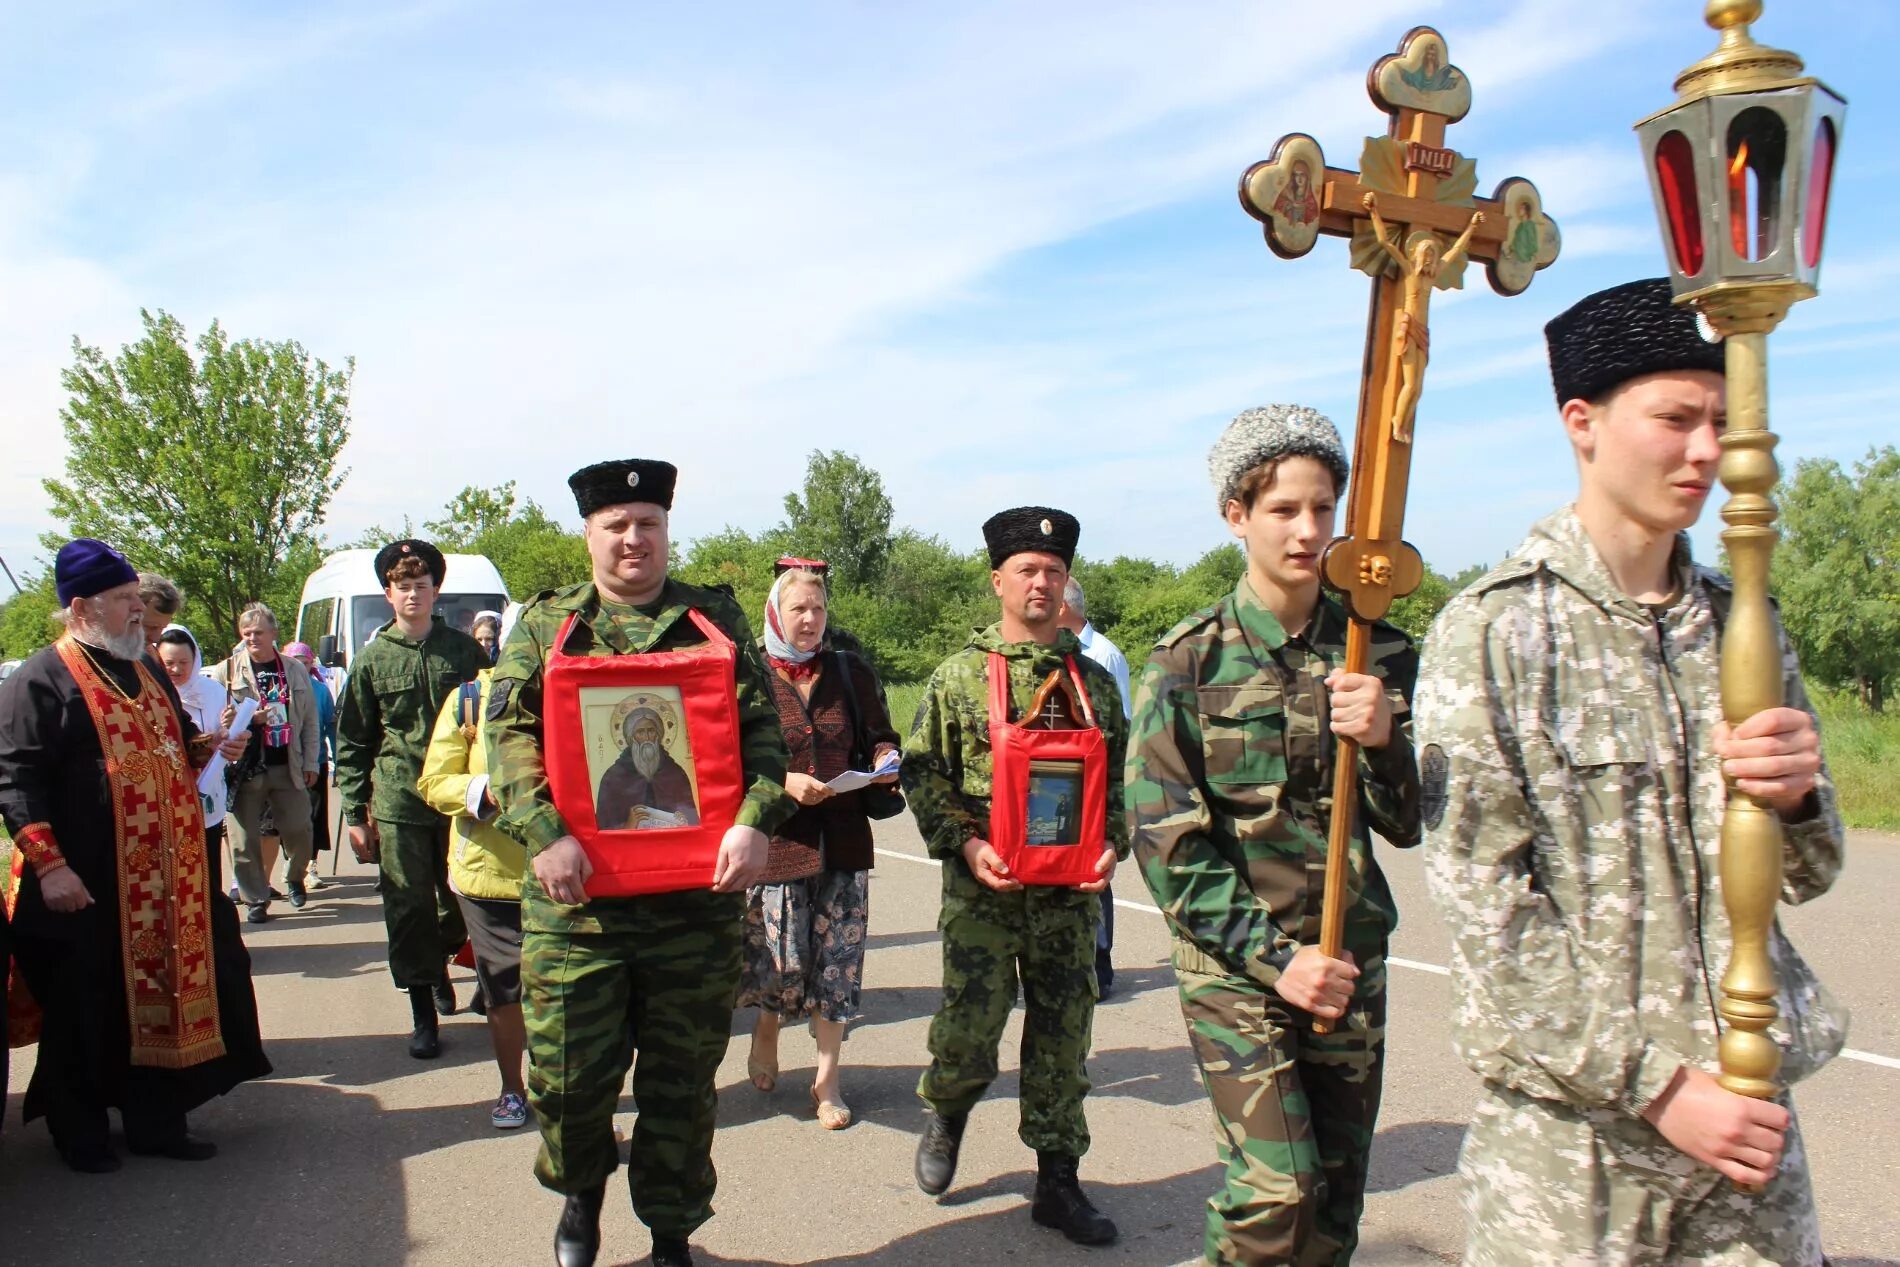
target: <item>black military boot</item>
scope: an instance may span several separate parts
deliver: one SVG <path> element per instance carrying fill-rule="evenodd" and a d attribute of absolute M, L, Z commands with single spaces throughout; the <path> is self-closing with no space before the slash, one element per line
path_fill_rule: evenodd
<path fill-rule="evenodd" d="M 454 1015 L 457 1007 L 456 997 L 445 967 L 442 977 L 433 988 L 433 1002 L 436 1012 L 445 1017 Z"/>
<path fill-rule="evenodd" d="M 438 1023 L 431 988 L 426 986 L 412 986 L 408 991 L 412 1008 L 413 1027 L 409 1044 L 409 1054 L 416 1059 L 434 1059 L 440 1054 Z"/>
<path fill-rule="evenodd" d="M 662 1236 L 655 1234 L 653 1241 L 651 1260 L 653 1267 L 693 1267 L 693 1258 L 688 1240 L 681 1237 Z"/>
<path fill-rule="evenodd" d="M 1062 1153 L 1038 1151 L 1039 1172 L 1032 1205 L 1032 1218 L 1038 1224 L 1059 1230 L 1073 1243 L 1090 1246 L 1108 1245 L 1116 1239 L 1118 1232 L 1113 1222 L 1093 1207 L 1080 1187 L 1077 1175 L 1078 1158 Z"/>
<path fill-rule="evenodd" d="M 915 1155 L 914 1175 L 919 1188 L 928 1195 L 937 1196 L 946 1191 L 954 1178 L 962 1138 L 967 1122 L 967 1114 L 943 1115 L 931 1110 Z"/>
<path fill-rule="evenodd" d="M 592 1267 L 596 1259 L 600 1243 L 599 1223 L 605 1188 L 604 1183 L 588 1190 L 568 1195 L 555 1233 L 554 1248 L 558 1267 Z"/>

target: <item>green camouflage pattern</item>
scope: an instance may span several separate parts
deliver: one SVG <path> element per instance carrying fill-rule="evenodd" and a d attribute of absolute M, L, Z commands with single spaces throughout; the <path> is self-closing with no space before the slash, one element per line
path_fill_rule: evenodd
<path fill-rule="evenodd" d="M 1349 1264 L 1356 1244 L 1381 1093 L 1386 1004 L 1385 952 L 1382 938 L 1346 946 L 1362 969 L 1351 1004 L 1331 1035 L 1315 1035 L 1309 1016 L 1267 989 L 1177 941 L 1173 958 L 1191 1047 L 1214 1110 L 1218 1153 L 1225 1172 L 1222 1186 L 1209 1201 L 1204 1245 L 1206 1260 L 1221 1267 L 1272 1263 L 1317 1267 Z"/>
<path fill-rule="evenodd" d="M 352 661 L 337 712 L 336 781 L 346 823 L 356 826 L 375 821 L 422 825 L 445 824 L 448 820 L 428 806 L 415 789 L 435 722 L 444 700 L 488 665 L 488 655 L 474 639 L 435 618 L 428 636 L 418 642 L 404 637 L 392 621 L 377 632 Z"/>
<path fill-rule="evenodd" d="M 550 900 L 530 869 L 522 883 L 524 1017 L 528 1035 L 528 1093 L 543 1135 L 534 1173 L 544 1185 L 567 1194 L 603 1183 L 617 1163 L 611 1116 L 630 1066 L 638 1109 L 628 1175 L 635 1211 L 657 1234 L 684 1237 L 710 1217 L 716 1175 L 710 1157 L 716 1110 L 715 1074 L 725 1051 L 740 979 L 744 895 L 695 891 L 589 900 L 573 907 Z M 686 613 L 696 607 L 733 640 L 742 764 L 749 785 L 736 822 L 771 834 L 797 807 L 782 789 L 789 760 L 763 665 L 742 612 L 729 594 L 668 579 L 657 602 L 639 609 L 605 602 L 591 583 L 539 595 L 524 607 L 496 662 L 485 714 L 488 766 L 501 829 L 523 842 L 532 856 L 568 833 L 549 793 L 542 753 L 543 665 L 561 625 L 574 612 L 581 618 L 566 648 L 571 655 L 630 655 L 697 645 L 705 640 Z"/>
<path fill-rule="evenodd" d="M 440 982 L 447 961 L 459 950 L 467 936 L 464 918 L 447 878 L 448 826 L 393 822 L 377 822 L 380 845 L 380 866 L 384 881 L 382 902 L 388 939 L 390 972 L 398 988 L 430 987 Z"/>
<path fill-rule="evenodd" d="M 904 746 L 902 784 L 930 856 L 944 862 L 945 896 L 986 893 L 962 863 L 962 848 L 971 837 L 988 837 L 992 770 L 988 730 L 988 655 L 995 651 L 1006 659 L 1012 720 L 1018 720 L 1046 678 L 1072 657 L 1079 671 L 1109 752 L 1107 841 L 1122 859 L 1128 857 L 1128 823 L 1112 809 L 1122 803 L 1123 758 L 1128 732 L 1119 707 L 1120 689 L 1111 673 L 1083 655 L 1075 634 L 1061 629 L 1054 644 L 1004 642 L 998 625 L 974 630 L 968 644 L 939 665 L 928 682 Z"/>
<path fill-rule="evenodd" d="M 1428 636 L 1418 700 L 1430 888 L 1451 930 L 1455 1045 L 1488 1086 L 1463 1152 L 1470 1263 L 1553 1264 L 1580 1261 L 1818 1264 L 1821 1260 L 1805 1158 L 1792 1131 L 1778 1177 L 1760 1197 L 1738 1193 L 1722 1176 L 1682 1155 L 1640 1116 L 1685 1064 L 1716 1071 L 1718 1026 L 1712 987 L 1728 961 L 1732 937 L 1721 898 L 1720 829 L 1727 794 L 1711 738 L 1720 721 L 1719 637 L 1731 594 L 1727 578 L 1693 565 L 1685 535 L 1675 551 L 1676 598 L 1652 607 L 1621 593 L 1571 508 L 1540 522 L 1512 558 L 1448 604 Z M 1844 1045 L 1846 1019 L 1777 925 L 1768 943 L 1781 989 L 1776 1037 L 1788 1085 L 1814 1072 Z M 1793 905 L 1819 896 L 1839 874 L 1845 845 L 1832 782 L 1824 766 L 1809 804 L 1784 825 L 1783 900 Z M 1792 647 L 1781 633 L 1787 702 L 1812 713 Z"/>
<path fill-rule="evenodd" d="M 1173 957 L 1189 1039 L 1213 1108 L 1224 1183 L 1207 1204 L 1206 1259 L 1215 1264 L 1345 1264 L 1354 1250 L 1381 1093 L 1386 1003 L 1384 955 L 1397 910 L 1371 849 L 1369 827 L 1402 848 L 1420 839 L 1418 775 L 1409 733 L 1418 655 L 1406 634 L 1383 621 L 1373 625 L 1367 671 L 1384 681 L 1395 729 L 1386 747 L 1359 755 L 1360 795 L 1350 856 L 1345 947 L 1362 968 L 1350 1008 L 1328 1037 L 1313 1033 L 1312 1018 L 1273 991 L 1281 965 L 1301 946 L 1318 944 L 1337 748 L 1325 678 L 1344 663 L 1348 621 L 1341 605 L 1323 596 L 1303 636 L 1290 637 L 1244 576 L 1231 596 L 1183 621 L 1158 642 L 1138 685 L 1127 775 L 1127 798 L 1135 855 L 1174 938 Z"/>
<path fill-rule="evenodd" d="M 631 1067 L 636 1114 L 627 1177 L 636 1214 L 657 1235 L 687 1236 L 711 1217 L 716 1174 L 710 1155 L 716 1119 L 716 1074 L 726 1049 L 740 977 L 744 895 L 699 891 L 621 900 L 610 930 L 589 932 L 528 926 L 524 929 L 522 975 L 528 1059 L 527 1091 L 543 1136 L 533 1171 L 543 1186 L 568 1195 L 603 1183 L 619 1165 L 612 1118 Z"/>
<path fill-rule="evenodd" d="M 939 921 L 943 962 L 943 998 L 926 1038 L 931 1061 L 918 1083 L 918 1096 L 943 1115 L 968 1113 L 998 1074 L 1000 1044 L 1017 995 L 1019 977 L 1025 1008 L 1020 1057 L 1019 1138 L 1032 1149 L 1081 1157 L 1091 1144 L 1083 1106 L 1091 1084 L 1086 1072 L 1098 986 L 1094 966 L 1099 903 L 1095 895 L 1067 889 L 1027 888 L 1007 894 L 985 891 L 985 901 L 946 898 Z"/>
<path fill-rule="evenodd" d="M 920 1079 L 917 1094 L 941 1113 L 962 1113 L 976 1103 L 997 1073 L 1000 1041 L 1020 983 L 1025 1004 L 1019 1135 L 1032 1148 L 1081 1156 L 1090 1144 L 1083 1107 L 1090 1084 L 1085 1069 L 1098 990 L 1093 959 L 1101 906 L 1097 895 L 1070 888 L 1035 886 L 1004 894 L 984 888 L 969 871 L 961 849 L 971 837 L 987 838 L 992 771 L 988 733 L 987 657 L 993 650 L 1006 658 L 1012 719 L 1020 716 L 1046 677 L 1073 656 L 1104 735 L 1108 765 L 1106 836 L 1120 858 L 1129 852 L 1127 825 L 1119 807 L 1127 735 L 1114 676 L 1082 655 L 1074 634 L 1062 630 L 1053 644 L 1006 642 L 997 625 L 975 631 L 968 644 L 934 670 L 904 746 L 902 784 L 928 851 L 942 863 L 943 1002 L 928 1031 L 932 1062 Z"/>
<path fill-rule="evenodd" d="M 1233 595 L 1183 621 L 1158 642 L 1137 687 L 1127 778 L 1127 803 L 1140 872 L 1175 935 L 1238 974 L 1271 988 L 1283 960 L 1298 946 L 1318 943 L 1336 751 L 1324 678 L 1344 663 L 1347 617 L 1338 602 L 1323 596 L 1304 636 L 1291 639 L 1243 576 Z M 1410 700 L 1419 662 L 1411 639 L 1395 627 L 1380 621 L 1372 627 L 1368 672 L 1383 679 L 1394 716 L 1395 735 L 1383 749 L 1359 753 L 1360 802 L 1349 860 L 1348 929 L 1381 938 L 1397 925 L 1397 908 L 1371 850 L 1368 826 L 1396 847 L 1411 847 L 1420 841 L 1418 774 L 1411 739 Z"/>

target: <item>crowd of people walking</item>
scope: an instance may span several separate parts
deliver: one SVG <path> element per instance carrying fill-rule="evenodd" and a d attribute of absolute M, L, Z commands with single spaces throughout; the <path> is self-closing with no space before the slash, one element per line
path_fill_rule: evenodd
<path fill-rule="evenodd" d="M 1018 1135 L 1038 1160 L 1030 1217 L 1081 1247 L 1112 1243 L 1119 1229 L 1081 1186 L 1094 1006 L 1113 981 L 1110 880 L 1131 856 L 1167 922 L 1190 1055 L 1211 1101 L 1223 1182 L 1206 1207 L 1205 1257 L 1213 1264 L 1346 1264 L 1357 1245 L 1385 1062 L 1385 949 L 1399 915 L 1371 843 L 1426 847 L 1431 888 L 1452 934 L 1456 1043 L 1486 1087 L 1463 1154 L 1469 1263 L 1821 1264 L 1819 1225 L 1790 1098 L 1741 1096 L 1719 1083 L 1710 965 L 1728 957 L 1717 827 L 1727 797 L 1748 796 L 1785 832 L 1785 899 L 1817 897 L 1840 871 L 1843 833 L 1795 657 L 1787 651 L 1786 703 L 1729 725 L 1716 686 L 1729 583 L 1690 560 L 1687 535 L 1712 485 L 1723 422 L 1722 351 L 1656 278 L 1589 295 L 1546 328 L 1560 422 L 1579 462 L 1577 500 L 1535 526 L 1517 553 L 1446 607 L 1423 650 L 1391 624 L 1360 621 L 1320 583 L 1349 469 L 1337 428 L 1315 410 L 1284 404 L 1240 413 L 1208 455 L 1219 520 L 1245 547 L 1246 569 L 1230 596 L 1181 620 L 1153 649 L 1132 692 L 1126 659 L 1091 626 L 1072 569 L 1082 525 L 1053 506 L 1014 506 L 982 523 L 999 617 L 941 663 L 901 734 L 874 668 L 830 617 L 824 560 L 782 558 L 756 627 L 728 590 L 686 584 L 668 571 L 676 468 L 652 458 L 597 462 L 570 476 L 591 575 L 455 630 L 434 615 L 447 561 L 428 541 L 392 541 L 373 562 L 394 616 L 356 654 L 339 689 L 261 603 L 244 609 L 232 653 L 207 667 L 176 588 L 94 539 L 69 542 L 54 565 L 66 634 L 0 685 L 0 809 L 14 845 L 8 914 L 11 1038 L 41 1042 L 25 1105 L 75 1171 L 115 1170 L 106 1111 L 118 1108 L 132 1152 L 203 1162 L 216 1148 L 186 1130 L 191 1109 L 268 1072 L 236 910 L 263 923 L 280 892 L 294 910 L 309 903 L 331 769 L 352 853 L 377 867 L 391 978 L 410 1003 L 409 1055 L 437 1058 L 457 954 L 472 960 L 500 1081 L 492 1125 L 540 1128 L 534 1177 L 563 1198 L 552 1247 L 561 1267 L 596 1261 L 607 1181 L 621 1163 L 611 1119 L 631 1070 L 640 1106 L 629 1148 L 629 1195 L 660 1267 L 691 1264 L 690 1237 L 712 1214 L 716 1078 L 738 1008 L 753 1010 L 746 1075 L 759 1093 L 777 1086 L 785 1023 L 809 1022 L 818 1046 L 811 1113 L 824 1130 L 852 1125 L 841 1040 L 863 1005 L 875 821 L 909 809 L 941 876 L 942 996 L 928 1031 L 914 1180 L 932 1198 L 952 1187 L 971 1111 L 999 1075 L 999 1043 L 1020 993 L 1024 1009 Z M 1790 1082 L 1839 1052 L 1846 1020 L 1778 930 L 1779 1045 Z M 1329 826 L 1350 812 L 1344 953 L 1318 945 Z M 1360 768 L 1355 805 L 1330 803 L 1341 740 Z"/>

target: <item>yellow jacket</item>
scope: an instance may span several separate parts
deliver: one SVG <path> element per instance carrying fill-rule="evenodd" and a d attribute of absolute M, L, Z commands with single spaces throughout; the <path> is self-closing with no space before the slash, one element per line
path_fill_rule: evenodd
<path fill-rule="evenodd" d="M 463 734 L 461 718 L 461 691 L 449 694 L 437 719 L 417 783 L 417 792 L 429 806 L 452 818 L 453 829 L 448 876 L 453 890 L 472 899 L 518 901 L 527 858 L 523 846 L 493 825 L 496 808 L 488 795 L 484 714 L 493 670 L 485 669 L 478 674 L 479 698 L 468 711 L 477 728 L 473 743 Z"/>

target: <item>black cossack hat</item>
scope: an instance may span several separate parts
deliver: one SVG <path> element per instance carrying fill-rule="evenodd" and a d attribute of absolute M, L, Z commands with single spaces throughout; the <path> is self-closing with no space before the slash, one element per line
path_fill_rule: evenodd
<path fill-rule="evenodd" d="M 1026 552 L 1041 552 L 1057 555 L 1068 565 L 1072 564 L 1080 532 L 1079 523 L 1075 517 L 1061 510 L 1038 506 L 1028 506 L 1002 511 L 989 518 L 982 528 L 992 567 L 996 568 L 1013 555 Z"/>
<path fill-rule="evenodd" d="M 428 542 L 417 539 L 404 539 L 389 544 L 382 548 L 375 557 L 374 566 L 378 584 L 387 587 L 389 572 L 403 559 L 413 557 L 421 560 L 430 573 L 434 585 L 440 586 L 445 576 L 446 564 L 444 557 L 437 547 Z"/>
<path fill-rule="evenodd" d="M 671 510 L 677 474 L 677 468 L 668 462 L 644 459 L 629 459 L 603 462 L 584 467 L 570 476 L 567 482 L 575 498 L 579 514 L 584 518 L 607 506 L 636 502 L 655 504 L 666 510 Z"/>
<path fill-rule="evenodd" d="M 1668 279 L 1654 278 L 1630 282 L 1589 295 L 1550 321 L 1545 328 L 1552 381 L 1559 406 L 1572 399 L 1595 400 L 1621 384 L 1647 374 L 1680 370 L 1725 371 L 1725 349 L 1719 336 L 1692 309 L 1674 304 Z"/>

